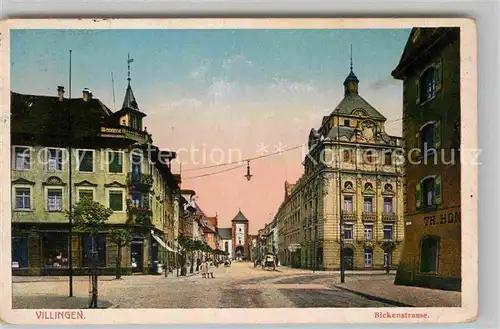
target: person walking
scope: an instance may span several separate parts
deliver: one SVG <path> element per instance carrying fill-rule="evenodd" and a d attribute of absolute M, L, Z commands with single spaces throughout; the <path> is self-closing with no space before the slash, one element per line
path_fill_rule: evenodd
<path fill-rule="evenodd" d="M 201 268 L 202 278 L 207 278 L 208 270 L 208 265 L 206 261 L 204 259 L 201 264 Z"/>
<path fill-rule="evenodd" d="M 207 278 L 214 278 L 213 271 L 213 266 L 212 264 L 214 263 L 210 263 L 210 265 L 207 265 Z"/>

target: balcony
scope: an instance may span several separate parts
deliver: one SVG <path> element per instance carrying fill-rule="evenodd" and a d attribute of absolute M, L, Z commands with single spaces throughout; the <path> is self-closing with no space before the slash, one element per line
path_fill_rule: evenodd
<path fill-rule="evenodd" d="M 377 216 L 375 212 L 363 212 L 362 215 L 362 220 L 365 222 L 375 222 L 377 218 Z"/>
<path fill-rule="evenodd" d="M 135 205 L 128 205 L 127 208 L 128 222 L 132 224 L 137 224 L 146 226 L 150 226 L 152 225 L 151 221 L 152 217 L 153 214 L 151 209 L 147 206 Z"/>
<path fill-rule="evenodd" d="M 149 190 L 150 188 L 153 184 L 153 180 L 152 175 L 146 174 L 138 174 L 128 173 L 127 176 L 127 185 L 130 187 L 134 187 L 138 189 L 139 190 Z"/>
<path fill-rule="evenodd" d="M 356 213 L 352 211 L 344 211 L 346 210 L 342 211 L 342 216 L 344 221 L 356 221 Z"/>
<path fill-rule="evenodd" d="M 385 222 L 395 222 L 396 220 L 396 214 L 393 212 L 386 212 L 382 213 L 382 221 Z"/>

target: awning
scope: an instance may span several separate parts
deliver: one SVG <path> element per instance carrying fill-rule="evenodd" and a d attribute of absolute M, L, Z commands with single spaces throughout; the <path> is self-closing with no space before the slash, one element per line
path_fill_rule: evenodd
<path fill-rule="evenodd" d="M 154 239 L 164 248 L 171 252 L 177 253 L 176 252 L 166 244 L 165 243 L 162 239 L 153 233 L 153 231 L 151 231 L 151 233 Z"/>

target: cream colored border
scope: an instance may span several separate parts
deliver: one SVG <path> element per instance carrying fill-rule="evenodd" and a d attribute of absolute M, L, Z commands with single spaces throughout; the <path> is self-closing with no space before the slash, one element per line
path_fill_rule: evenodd
<path fill-rule="evenodd" d="M 215 323 L 219 324 L 262 323 L 422 323 L 446 323 L 472 321 L 477 316 L 478 308 L 478 166 L 463 164 L 461 178 L 462 200 L 462 308 L 354 308 L 338 309 L 332 308 L 296 309 L 146 309 L 122 310 L 118 309 L 96 310 L 83 310 L 85 320 L 38 320 L 34 310 L 12 310 L 12 293 L 10 263 L 10 187 L 9 180 L 5 179 L 1 189 L 0 228 L 2 233 L 0 272 L 2 281 L 0 293 L 1 300 L 0 319 L 9 323 L 56 325 L 82 324 L 194 324 Z M 428 27 L 449 26 L 461 27 L 461 120 L 462 138 L 462 149 L 474 150 L 478 148 L 477 135 L 477 31 L 475 21 L 471 19 L 398 18 L 392 19 L 359 18 L 357 19 L 100 19 L 22 20 L 18 19 L 3 21 L 1 39 L 2 62 L 1 69 L 2 129 L 0 137 L 0 169 L 3 177 L 10 177 L 10 162 L 8 150 L 10 143 L 9 117 L 10 101 L 10 29 L 183 29 L 200 28 L 205 29 L 236 28 L 247 29 L 256 28 L 279 29 L 346 28 L 367 29 L 410 28 L 414 26 Z M 374 319 L 374 313 L 383 311 L 412 312 L 427 312 L 429 319 L 414 320 L 408 319 Z"/>

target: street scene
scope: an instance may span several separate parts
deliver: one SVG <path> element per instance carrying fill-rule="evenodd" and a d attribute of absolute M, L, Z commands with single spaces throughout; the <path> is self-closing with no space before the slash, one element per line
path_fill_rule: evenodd
<path fill-rule="evenodd" d="M 11 223 L 12 305 L 14 309 L 155 308 L 279 308 L 460 307 L 462 286 L 460 155 L 460 28 L 415 28 L 374 30 L 325 29 L 297 30 L 250 29 L 162 30 L 12 30 L 11 35 Z"/>
<path fill-rule="evenodd" d="M 117 281 L 112 277 L 104 277 L 100 278 L 99 297 L 99 307 L 106 308 L 255 308 L 366 307 L 431 307 L 438 306 L 458 307 L 460 303 L 460 292 L 428 292 L 426 288 L 408 287 L 393 288 L 394 274 L 362 273 L 349 274 L 349 285 L 341 285 L 338 274 L 329 272 L 313 272 L 299 269 L 281 268 L 277 271 L 264 271 L 248 262 L 235 262 L 229 267 L 214 268 L 214 278 L 206 279 L 201 277 L 201 272 L 189 277 L 129 276 Z M 75 280 L 75 297 L 71 298 L 67 297 L 67 279 L 62 277 L 53 277 L 41 280 L 33 277 L 16 277 L 14 283 L 14 308 L 86 308 L 88 301 L 88 278 L 80 277 Z M 365 281 L 370 281 L 371 289 L 366 289 Z"/>

